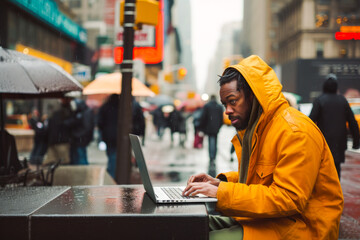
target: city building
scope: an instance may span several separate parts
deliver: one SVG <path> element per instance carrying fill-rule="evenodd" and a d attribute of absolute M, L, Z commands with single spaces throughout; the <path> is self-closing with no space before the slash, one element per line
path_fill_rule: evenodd
<path fill-rule="evenodd" d="M 197 88 L 192 57 L 191 32 L 191 17 L 188 12 L 191 12 L 190 0 L 178 0 L 176 1 L 165 1 L 165 17 L 165 33 L 164 45 L 163 78 L 160 80 L 163 93 L 175 96 L 177 92 L 196 92 Z M 184 71 L 184 76 L 179 76 L 180 71 Z"/>
<path fill-rule="evenodd" d="M 72 18 L 74 15 L 71 11 L 60 3 L 52 0 L 36 1 L 6 0 L 0 2 L 1 19 L 0 34 L 0 43 L 3 47 L 20 51 L 26 50 L 28 54 L 48 60 L 53 61 L 61 66 L 70 73 L 72 73 L 72 63 L 75 62 L 86 64 L 88 57 L 88 50 L 86 46 L 87 40 L 87 32 L 78 24 L 74 22 Z"/>
<path fill-rule="evenodd" d="M 356 0 L 345 0 L 341 1 L 333 0 L 291 0 L 278 11 L 279 25 L 279 40 L 278 44 L 279 48 L 279 62 L 282 67 L 282 82 L 285 90 L 299 94 L 304 102 L 310 102 L 321 93 L 322 85 L 326 77 L 329 73 L 333 73 L 337 75 L 339 83 L 339 92 L 347 97 L 360 97 L 360 38 L 356 38 L 356 32 L 360 32 L 360 2 Z M 340 35 L 344 37 L 336 37 Z"/>
<path fill-rule="evenodd" d="M 356 0 L 265 0 L 244 0 L 244 11 L 242 53 L 244 57 L 254 54 L 259 55 L 274 69 L 282 83 L 285 91 L 294 92 L 302 97 L 302 102 L 310 102 L 321 93 L 322 84 L 327 74 L 334 73 L 338 75 L 340 93 L 348 97 L 360 97 L 360 80 L 359 62 L 360 58 L 360 42 L 357 36 L 360 24 L 360 2 Z"/>
<path fill-rule="evenodd" d="M 222 26 L 220 37 L 221 36 L 217 44 L 214 56 L 209 63 L 208 68 L 208 74 L 206 78 L 206 82 L 204 88 L 204 92 L 210 95 L 214 94 L 217 95 L 219 90 L 219 86 L 218 81 L 219 77 L 223 72 L 225 68 L 231 65 L 239 62 L 243 58 L 240 54 L 240 50 L 239 46 L 241 41 L 241 22 L 230 22 Z"/>

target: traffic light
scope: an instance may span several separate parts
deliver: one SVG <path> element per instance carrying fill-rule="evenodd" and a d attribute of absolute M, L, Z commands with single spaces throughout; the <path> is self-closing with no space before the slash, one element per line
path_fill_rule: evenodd
<path fill-rule="evenodd" d="M 155 0 L 137 0 L 136 3 L 135 25 L 144 24 L 150 25 L 154 26 L 158 24 L 158 22 L 159 2 Z M 125 0 L 124 0 L 120 2 L 120 25 L 123 25 L 124 21 L 124 12 Z"/>
<path fill-rule="evenodd" d="M 173 72 L 166 72 L 164 75 L 164 80 L 169 83 L 174 83 L 174 81 Z"/>
<path fill-rule="evenodd" d="M 178 80 L 183 80 L 187 74 L 187 69 L 183 67 L 182 67 L 178 69 Z"/>

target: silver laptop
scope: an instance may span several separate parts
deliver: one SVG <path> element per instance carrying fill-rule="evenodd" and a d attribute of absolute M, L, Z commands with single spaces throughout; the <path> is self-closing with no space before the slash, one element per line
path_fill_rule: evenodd
<path fill-rule="evenodd" d="M 168 187 L 153 187 L 148 172 L 143 153 L 141 146 L 139 137 L 137 135 L 129 134 L 131 143 L 135 156 L 136 161 L 138 165 L 142 181 L 146 192 L 152 200 L 156 203 L 188 203 L 211 202 L 217 202 L 217 198 L 208 197 L 204 195 L 200 194 L 196 196 L 192 197 L 186 197 L 181 195 L 183 190 L 186 186 L 182 186 L 176 187 L 178 186 Z"/>

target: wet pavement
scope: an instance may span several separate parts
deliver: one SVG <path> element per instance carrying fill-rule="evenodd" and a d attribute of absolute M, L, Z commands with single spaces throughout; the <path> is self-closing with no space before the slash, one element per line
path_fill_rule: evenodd
<path fill-rule="evenodd" d="M 187 179 L 193 174 L 201 172 L 208 172 L 209 163 L 207 138 L 204 138 L 204 147 L 200 149 L 193 148 L 193 144 L 194 134 L 191 125 L 191 119 L 188 120 L 188 133 L 186 142 L 184 147 L 180 146 L 178 133 L 174 134 L 174 144 L 171 143 L 170 130 L 166 129 L 162 139 L 160 140 L 151 124 L 147 124 L 145 143 L 143 150 L 148 169 L 154 184 L 165 184 L 181 185 L 186 184 Z M 233 136 L 235 132 L 233 128 L 224 126 L 219 133 L 218 142 L 218 149 L 216 167 L 218 171 L 228 171 L 237 169 L 237 162 L 230 162 L 230 151 L 231 145 L 230 140 Z M 107 159 L 105 152 L 98 149 L 94 141 L 88 149 L 88 156 L 90 164 L 106 166 Z M 132 183 L 139 183 L 140 179 L 137 173 L 137 168 L 133 168 L 133 172 Z"/>
<path fill-rule="evenodd" d="M 360 239 L 360 154 L 359 150 L 353 151 L 349 150 L 346 154 L 346 162 L 342 165 L 341 178 L 341 182 L 344 198 L 344 210 L 341 218 L 339 239 Z"/>
<path fill-rule="evenodd" d="M 187 140 L 184 148 L 179 145 L 179 139 L 178 134 L 174 136 L 175 142 L 171 144 L 169 128 L 166 130 L 162 140 L 159 140 L 151 123 L 147 124 L 147 135 L 143 149 L 149 172 L 152 178 L 154 184 L 179 185 L 185 184 L 189 176 L 195 173 L 204 172 L 208 172 L 209 163 L 207 138 L 204 139 L 204 147 L 201 149 L 193 149 L 193 132 L 190 119 L 189 119 Z M 341 221 L 339 239 L 360 239 L 360 150 L 353 151 L 349 150 L 346 154 L 346 161 L 342 166 L 342 176 L 341 183 L 345 200 L 345 205 Z M 237 170 L 237 161 L 230 162 L 230 149 L 231 145 L 230 141 L 235 132 L 233 127 L 223 126 L 218 137 L 218 152 L 216 160 L 216 166 L 217 172 L 224 172 L 232 170 Z M 107 159 L 105 152 L 98 149 L 96 142 L 94 140 L 88 148 L 88 157 L 91 165 L 103 166 L 106 167 Z M 131 182 L 135 184 L 141 183 L 137 168 L 134 167 Z"/>

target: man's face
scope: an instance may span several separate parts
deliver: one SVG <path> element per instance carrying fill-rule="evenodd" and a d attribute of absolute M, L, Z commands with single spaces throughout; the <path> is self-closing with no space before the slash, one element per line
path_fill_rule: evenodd
<path fill-rule="evenodd" d="M 220 91 L 220 95 L 221 101 L 225 108 L 225 113 L 228 115 L 232 125 L 238 130 L 242 130 L 246 129 L 249 121 L 251 110 L 251 104 L 253 96 L 252 93 L 247 100 L 243 90 L 239 91 L 237 89 L 237 82 L 234 78 L 234 80 L 221 86 Z"/>

